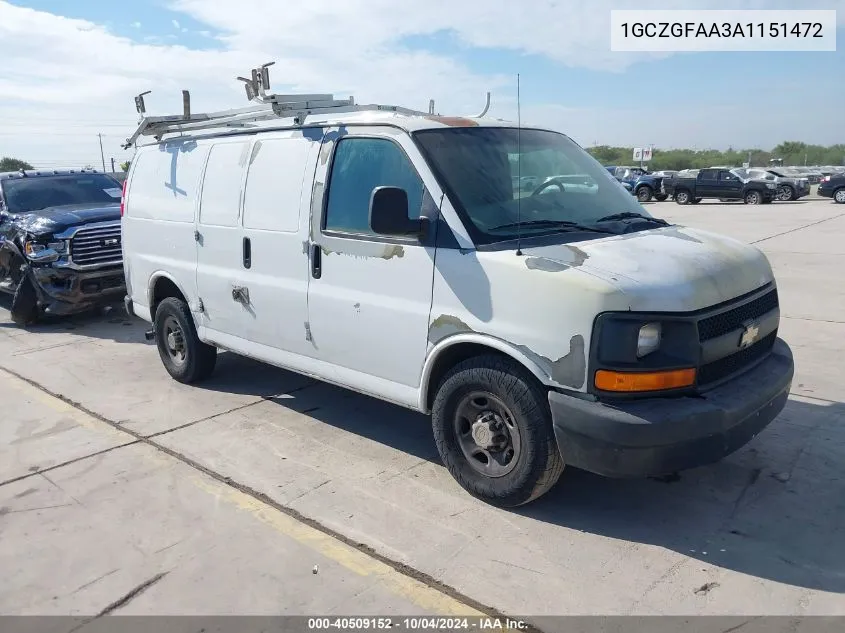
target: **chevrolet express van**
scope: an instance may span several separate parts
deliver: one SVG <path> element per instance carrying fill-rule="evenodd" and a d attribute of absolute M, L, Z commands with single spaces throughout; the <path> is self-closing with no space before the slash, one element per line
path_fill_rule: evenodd
<path fill-rule="evenodd" d="M 566 465 L 613 477 L 653 476 L 713 463 L 747 443 L 777 416 L 787 401 L 793 375 L 791 349 L 778 337 L 779 295 L 769 262 L 756 248 L 710 232 L 678 226 L 651 216 L 604 168 L 565 134 L 483 118 L 458 118 L 390 111 L 380 106 L 367 111 L 275 118 L 237 127 L 177 125 L 138 146 L 124 190 L 122 225 L 127 311 L 149 322 L 165 368 L 176 381 L 194 383 L 211 375 L 218 350 L 228 350 L 431 415 L 437 447 L 447 469 L 470 494 L 506 508 L 530 502 L 552 488 Z"/>

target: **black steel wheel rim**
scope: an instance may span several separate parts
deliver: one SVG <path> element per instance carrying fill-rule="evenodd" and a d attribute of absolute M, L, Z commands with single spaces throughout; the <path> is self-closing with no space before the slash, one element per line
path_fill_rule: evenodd
<path fill-rule="evenodd" d="M 163 342 L 165 350 L 171 361 L 178 365 L 184 364 L 187 357 L 187 353 L 183 330 L 176 317 L 168 316 L 163 323 Z"/>
<path fill-rule="evenodd" d="M 457 441 L 465 458 L 473 470 L 485 476 L 493 478 L 503 477 L 512 471 L 518 462 L 521 452 L 521 439 L 514 415 L 503 401 L 489 392 L 474 391 L 461 398 L 455 410 L 454 421 L 454 429 Z"/>

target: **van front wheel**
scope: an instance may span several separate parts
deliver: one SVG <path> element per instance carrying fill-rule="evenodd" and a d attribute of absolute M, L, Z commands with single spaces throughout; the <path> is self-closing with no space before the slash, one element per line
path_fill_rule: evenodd
<path fill-rule="evenodd" d="M 200 381 L 210 376 L 216 365 L 217 349 L 200 341 L 197 335 L 193 319 L 185 302 L 174 297 L 170 297 L 163 300 L 156 309 L 154 330 L 156 342 L 161 359 L 166 369 L 173 379 L 186 384 Z"/>
<path fill-rule="evenodd" d="M 432 409 L 432 421 L 435 440 L 442 461 L 459 484 L 475 497 L 498 507 L 516 507 L 540 497 L 554 485 L 565 467 L 554 436 L 546 393 L 523 367 L 510 359 L 493 356 L 481 356 L 464 361 L 452 369 L 440 384 Z"/>

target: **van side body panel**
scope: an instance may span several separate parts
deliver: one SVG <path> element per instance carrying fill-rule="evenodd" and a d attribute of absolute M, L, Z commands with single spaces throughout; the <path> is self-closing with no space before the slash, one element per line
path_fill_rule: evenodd
<path fill-rule="evenodd" d="M 176 140 L 141 148 L 134 158 L 128 179 L 126 204 L 122 225 L 124 266 L 136 315 L 151 320 L 154 316 L 151 312 L 153 283 L 160 275 L 165 275 L 175 282 L 185 296 L 193 311 L 198 305 L 194 281 L 196 265 L 196 254 L 194 234 L 196 209 L 199 199 L 198 190 L 208 148 L 190 140 Z"/>

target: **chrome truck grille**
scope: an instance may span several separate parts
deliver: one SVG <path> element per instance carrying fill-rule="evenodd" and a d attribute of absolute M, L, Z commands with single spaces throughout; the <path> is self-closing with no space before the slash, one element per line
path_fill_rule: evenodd
<path fill-rule="evenodd" d="M 74 265 L 82 267 L 90 267 L 122 264 L 121 231 L 120 222 L 110 224 L 100 224 L 88 228 L 84 227 L 76 231 L 70 242 L 70 260 Z"/>

